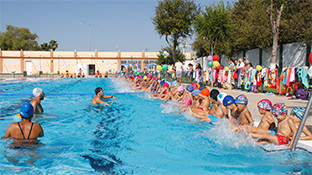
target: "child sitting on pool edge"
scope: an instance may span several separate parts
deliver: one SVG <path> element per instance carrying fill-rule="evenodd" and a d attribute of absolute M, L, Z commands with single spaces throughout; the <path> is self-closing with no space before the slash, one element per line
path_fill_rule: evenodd
<path fill-rule="evenodd" d="M 250 125 L 252 126 L 254 122 L 250 113 L 250 112 L 247 107 L 248 101 L 247 97 L 245 95 L 241 94 L 235 98 L 235 103 L 238 109 L 234 116 L 234 117 L 237 121 L 238 119 L 239 125 Z"/>
<path fill-rule="evenodd" d="M 251 134 L 251 137 L 263 140 L 265 140 L 260 143 L 264 144 L 273 143 L 279 145 L 289 145 L 286 147 L 291 147 L 294 140 L 293 138 L 289 144 L 290 139 L 294 137 L 297 133 L 297 129 L 294 122 L 293 122 L 292 118 L 287 116 L 287 108 L 285 104 L 283 103 L 276 103 L 272 108 L 271 112 L 273 115 L 278 121 L 277 131 L 276 135 L 266 134 Z"/>
<path fill-rule="evenodd" d="M 260 100 L 257 105 L 259 113 L 262 115 L 261 120 L 257 127 L 253 127 L 248 125 L 247 127 L 243 128 L 245 133 L 256 133 L 265 134 L 269 133 L 273 135 L 275 135 L 276 131 L 276 127 L 275 122 L 273 118 L 272 113 L 270 112 L 272 108 L 272 104 L 270 100 L 266 99 L 262 99 L 264 100 Z"/>

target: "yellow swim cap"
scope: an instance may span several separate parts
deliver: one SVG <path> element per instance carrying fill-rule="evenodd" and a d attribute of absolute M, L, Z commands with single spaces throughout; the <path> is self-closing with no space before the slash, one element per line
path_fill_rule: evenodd
<path fill-rule="evenodd" d="M 147 76 L 145 76 L 144 75 L 143 80 L 147 80 Z"/>

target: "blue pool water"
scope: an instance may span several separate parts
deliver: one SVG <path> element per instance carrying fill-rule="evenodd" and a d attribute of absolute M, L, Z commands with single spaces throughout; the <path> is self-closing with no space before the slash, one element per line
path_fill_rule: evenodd
<path fill-rule="evenodd" d="M 295 173 L 312 174 L 311 154 L 303 150 L 298 150 L 293 154 L 287 151 L 266 152 L 257 145 L 253 141 L 238 133 L 233 134 L 222 121 L 217 127 L 206 123 L 201 123 L 186 114 L 175 115 L 176 108 L 172 102 L 166 107 L 161 107 L 162 101 L 149 99 L 146 94 L 132 92 L 126 83 L 118 79 L 1 79 L 0 84 L 0 135 L 3 136 L 6 129 L 13 120 L 12 116 L 17 114 L 22 103 L 32 98 L 31 92 L 34 87 L 41 87 L 46 92 L 46 98 L 42 103 L 46 116 L 38 116 L 32 121 L 39 122 L 42 126 L 46 135 L 39 140 L 43 145 L 37 148 L 17 150 L 8 147 L 12 140 L 0 139 L 0 174 L 97 174 L 284 174 Z M 95 107 L 89 106 L 96 87 L 103 87 L 105 94 L 118 96 L 118 101 L 108 100 L 111 106 L 99 106 Z M 37 167 L 29 167 L 30 163 Z"/>

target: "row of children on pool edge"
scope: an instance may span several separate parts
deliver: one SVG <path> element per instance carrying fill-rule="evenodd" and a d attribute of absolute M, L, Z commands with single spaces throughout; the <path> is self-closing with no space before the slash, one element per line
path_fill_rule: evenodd
<path fill-rule="evenodd" d="M 123 75 L 134 87 L 133 90 L 148 92 L 150 98 L 160 99 L 164 101 L 172 100 L 180 102 L 179 105 L 182 109 L 179 113 L 188 109 L 191 115 L 200 119 L 201 122 L 205 121 L 214 123 L 219 119 L 225 117 L 228 123 L 231 127 L 233 131 L 243 131 L 248 135 L 258 140 L 258 142 L 265 144 L 272 143 L 282 145 L 288 144 L 288 147 L 291 147 L 294 138 L 305 111 L 305 109 L 301 107 L 294 107 L 289 116 L 285 103 L 277 103 L 273 105 L 268 99 L 260 100 L 257 105 L 259 113 L 262 115 L 261 121 L 257 127 L 255 127 L 251 114 L 247 107 L 248 101 L 247 97 L 244 95 L 240 95 L 235 98 L 224 93 L 219 93 L 218 89 L 212 89 L 211 93 L 202 83 L 189 85 L 185 87 L 176 82 L 171 83 L 163 81 L 158 82 L 158 78 L 150 75 L 144 76 Z M 303 133 L 307 136 L 301 136 L 299 140 L 312 140 L 312 133 L 304 126 Z M 276 127 L 273 115 L 277 120 L 277 125 Z"/>

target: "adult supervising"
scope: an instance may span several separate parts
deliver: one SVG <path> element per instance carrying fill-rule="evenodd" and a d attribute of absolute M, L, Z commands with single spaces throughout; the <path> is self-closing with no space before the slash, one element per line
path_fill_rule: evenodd
<path fill-rule="evenodd" d="M 176 74 L 177 82 L 181 84 L 182 73 L 183 65 L 178 58 L 177 61 L 175 64 L 176 70 Z"/>
<path fill-rule="evenodd" d="M 95 94 L 96 94 L 93 99 L 91 103 L 92 105 L 99 104 L 103 104 L 109 106 L 111 105 L 107 103 L 103 101 L 102 102 L 102 97 L 103 99 L 112 98 L 115 100 L 119 100 L 116 97 L 112 96 L 104 95 L 104 92 L 102 88 L 101 87 L 97 87 L 95 90 Z"/>

